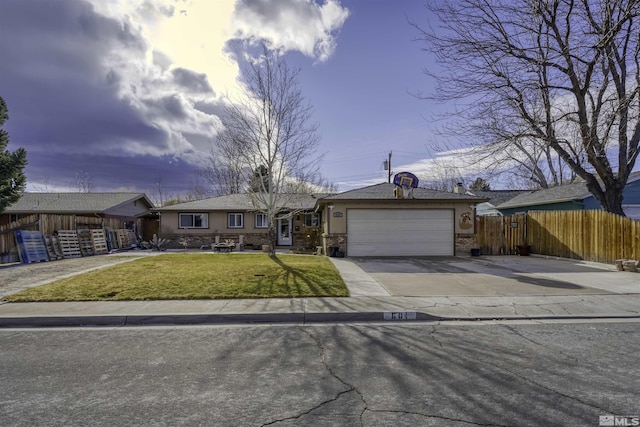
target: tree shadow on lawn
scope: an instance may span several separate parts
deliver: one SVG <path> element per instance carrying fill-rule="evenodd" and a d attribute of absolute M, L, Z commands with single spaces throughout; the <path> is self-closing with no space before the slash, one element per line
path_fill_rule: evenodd
<path fill-rule="evenodd" d="M 284 284 L 281 288 L 282 291 L 286 291 L 290 296 L 316 296 L 320 297 L 343 296 L 348 296 L 348 291 L 345 284 L 342 286 L 345 291 L 344 295 L 336 294 L 336 283 L 325 283 L 319 280 L 314 280 L 297 269 L 287 264 L 282 260 L 276 256 L 269 258 L 281 268 L 281 273 L 270 277 L 266 277 L 258 283 L 262 284 L 267 284 L 271 287 L 270 291 L 275 290 L 279 287 L 275 283 L 280 282 Z"/>

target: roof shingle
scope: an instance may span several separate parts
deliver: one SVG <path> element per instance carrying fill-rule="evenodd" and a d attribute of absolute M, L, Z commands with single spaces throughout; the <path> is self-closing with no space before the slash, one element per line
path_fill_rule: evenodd
<path fill-rule="evenodd" d="M 333 200 L 389 200 L 396 199 L 393 191 L 396 187 L 396 184 L 386 183 L 381 183 L 362 188 L 348 191 L 323 198 L 324 201 Z M 465 194 L 446 192 L 421 188 L 415 188 L 413 191 L 413 199 L 420 200 L 444 200 L 448 201 L 463 200 L 470 200 L 478 202 L 486 200 L 486 198 Z"/>
<path fill-rule="evenodd" d="M 140 193 L 56 193 L 39 193 L 25 192 L 17 202 L 7 208 L 3 213 L 26 213 L 30 212 L 51 213 L 100 213 L 119 205 L 136 200 L 143 197 L 151 206 L 153 206 L 144 193 Z"/>
<path fill-rule="evenodd" d="M 241 194 L 235 194 L 219 196 L 188 202 L 157 208 L 158 211 L 212 211 L 219 210 L 224 211 L 235 210 L 244 211 L 257 210 L 248 194 L 243 193 Z M 314 208 L 317 199 L 324 197 L 325 193 L 317 194 L 284 194 L 286 201 L 284 209 L 305 209 L 310 210 Z"/>

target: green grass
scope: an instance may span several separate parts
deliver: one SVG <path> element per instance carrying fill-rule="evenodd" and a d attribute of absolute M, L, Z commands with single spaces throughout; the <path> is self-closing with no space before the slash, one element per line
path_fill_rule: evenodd
<path fill-rule="evenodd" d="M 5 297 L 9 301 L 16 302 L 39 301 L 100 301 L 133 300 L 201 299 L 314 297 L 337 296 L 348 296 L 348 289 L 334 265 L 325 257 L 297 255 L 281 255 L 272 259 L 265 254 L 174 254 L 147 257 L 68 278 L 30 289 Z"/>

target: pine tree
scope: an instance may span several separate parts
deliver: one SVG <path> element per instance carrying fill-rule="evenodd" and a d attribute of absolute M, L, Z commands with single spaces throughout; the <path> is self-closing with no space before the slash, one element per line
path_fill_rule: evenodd
<path fill-rule="evenodd" d="M 471 184 L 470 188 L 471 190 L 482 191 L 487 191 L 491 190 L 490 185 L 486 180 L 480 177 L 479 177 Z"/>
<path fill-rule="evenodd" d="M 5 121 L 9 119 L 8 110 L 4 99 L 0 96 L 0 214 L 9 206 L 19 200 L 26 187 L 26 177 L 24 173 L 24 169 L 27 163 L 27 154 L 25 148 L 19 148 L 13 152 L 8 151 L 9 135 L 2 127 Z"/>

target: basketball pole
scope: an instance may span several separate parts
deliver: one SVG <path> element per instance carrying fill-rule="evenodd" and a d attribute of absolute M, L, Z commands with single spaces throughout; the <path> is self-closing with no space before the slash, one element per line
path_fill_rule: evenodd
<path fill-rule="evenodd" d="M 390 151 L 388 155 L 388 183 L 391 183 L 391 173 L 392 175 L 391 163 L 392 151 Z"/>

